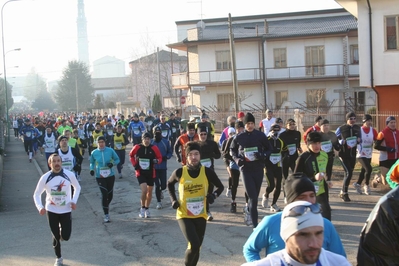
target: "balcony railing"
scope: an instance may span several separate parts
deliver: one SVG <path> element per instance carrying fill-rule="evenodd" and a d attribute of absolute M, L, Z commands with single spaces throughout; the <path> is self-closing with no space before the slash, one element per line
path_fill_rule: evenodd
<path fill-rule="evenodd" d="M 345 65 L 341 64 L 330 64 L 332 65 L 308 66 L 300 66 L 281 68 L 266 68 L 266 80 L 273 81 L 294 79 L 337 78 L 343 78 L 345 71 Z M 173 87 L 180 87 L 196 85 L 202 85 L 220 83 L 227 83 L 232 82 L 232 75 L 231 70 L 216 70 L 214 71 L 202 71 L 186 73 L 177 73 L 172 75 L 172 83 Z M 258 68 L 250 68 L 248 69 L 237 69 L 237 78 L 238 82 L 262 81 L 262 69 Z M 349 77 L 359 77 L 359 65 L 348 65 Z"/>

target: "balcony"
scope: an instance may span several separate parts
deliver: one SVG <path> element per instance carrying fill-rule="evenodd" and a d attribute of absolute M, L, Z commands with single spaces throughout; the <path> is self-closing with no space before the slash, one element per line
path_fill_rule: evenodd
<path fill-rule="evenodd" d="M 268 83 L 276 83 L 303 80 L 309 81 L 310 80 L 343 79 L 345 76 L 345 65 L 341 64 L 330 64 L 332 65 L 312 66 L 301 66 L 282 68 L 266 68 L 266 79 Z M 174 89 L 186 89 L 191 86 L 198 85 L 231 84 L 232 80 L 232 75 L 231 70 L 216 70 L 214 71 L 206 71 L 177 73 L 172 75 L 172 85 Z M 247 69 L 237 69 L 237 81 L 241 83 L 246 82 L 262 82 L 262 69 L 258 68 L 251 68 Z M 359 78 L 359 65 L 348 65 L 348 78 Z"/>
<path fill-rule="evenodd" d="M 306 81 L 317 79 L 343 79 L 345 76 L 345 65 L 341 64 L 333 64 L 329 65 L 309 66 L 302 66 L 282 68 L 266 68 L 266 78 L 268 82 L 275 82 L 291 80 L 308 80 Z M 358 65 L 348 65 L 348 77 L 359 77 L 359 69 Z"/>

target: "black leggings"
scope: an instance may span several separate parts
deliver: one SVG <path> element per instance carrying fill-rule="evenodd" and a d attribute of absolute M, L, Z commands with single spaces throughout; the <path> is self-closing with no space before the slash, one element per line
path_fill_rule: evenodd
<path fill-rule="evenodd" d="M 361 171 L 359 175 L 357 183 L 360 185 L 361 185 L 365 177 L 365 185 L 369 185 L 369 181 L 371 176 L 372 170 L 371 162 L 371 158 L 366 158 L 360 157 L 362 158 L 358 158 L 358 161 L 361 165 L 362 166 Z"/>
<path fill-rule="evenodd" d="M 155 192 L 157 200 L 157 202 L 161 202 L 161 191 L 166 189 L 167 170 L 168 169 L 156 169 L 155 186 Z"/>
<path fill-rule="evenodd" d="M 61 247 L 60 240 L 62 237 L 62 240 L 67 241 L 69 240 L 71 234 L 72 226 L 71 212 L 60 214 L 55 213 L 47 211 L 47 217 L 50 228 L 52 233 L 53 238 L 52 236 L 53 247 L 57 258 L 61 258 Z"/>
<path fill-rule="evenodd" d="M 17 137 L 19 136 L 19 132 L 18 128 L 14 128 L 14 136 Z"/>
<path fill-rule="evenodd" d="M 178 223 L 181 230 L 185 238 L 189 245 L 185 253 L 185 266 L 193 266 L 197 265 L 198 259 L 199 261 L 200 249 L 203 241 L 206 228 L 206 220 L 203 218 L 181 218 L 183 219 L 178 219 Z"/>
<path fill-rule="evenodd" d="M 329 203 L 329 195 L 328 186 L 327 182 L 323 182 L 324 184 L 324 188 L 325 192 L 323 194 L 316 196 L 316 202 L 320 204 L 321 205 L 322 213 L 321 213 L 323 217 L 331 221 L 331 207 Z"/>
<path fill-rule="evenodd" d="M 102 206 L 104 213 L 105 214 L 109 214 L 109 205 L 111 202 L 113 198 L 113 189 L 115 180 L 115 176 L 109 176 L 111 177 L 103 178 L 96 178 L 98 184 L 102 195 Z"/>
<path fill-rule="evenodd" d="M 230 169 L 231 175 L 231 196 L 233 201 L 235 201 L 237 192 L 237 190 L 239 183 L 240 171 L 236 169 Z"/>
<path fill-rule="evenodd" d="M 287 178 L 289 174 L 289 169 L 291 169 L 292 173 L 294 172 L 296 164 L 296 161 L 298 157 L 298 154 L 296 153 L 293 155 L 288 155 L 284 156 L 282 164 L 282 172 L 284 179 L 288 179 Z"/>
<path fill-rule="evenodd" d="M 281 192 L 282 175 L 282 171 L 281 167 L 277 166 L 277 164 L 272 164 L 271 162 L 266 164 L 267 173 L 266 174 L 268 182 L 268 186 L 266 190 L 266 198 L 268 198 L 270 193 L 274 190 L 273 198 L 272 203 L 271 205 L 276 204 Z"/>
<path fill-rule="evenodd" d="M 125 164 L 125 157 L 126 153 L 125 149 L 121 150 L 115 150 L 115 151 L 118 156 L 120 160 L 120 161 L 117 165 L 117 169 L 119 174 L 121 174 L 121 173 L 123 166 L 124 162 Z"/>
<path fill-rule="evenodd" d="M 340 160 L 344 169 L 345 173 L 345 176 L 343 182 L 342 190 L 345 194 L 346 193 L 348 192 L 348 188 L 351 180 L 354 168 L 356 161 L 356 157 L 354 156 L 346 156 L 344 157 L 340 157 Z"/>
<path fill-rule="evenodd" d="M 33 140 L 24 140 L 24 147 L 26 152 L 33 152 Z"/>
<path fill-rule="evenodd" d="M 243 178 L 245 190 L 249 198 L 248 206 L 251 216 L 254 229 L 258 224 L 258 212 L 257 207 L 258 203 L 258 199 L 262 184 L 263 180 L 263 170 L 264 169 L 260 168 L 252 171 L 245 171 L 244 168 L 241 172 Z"/>

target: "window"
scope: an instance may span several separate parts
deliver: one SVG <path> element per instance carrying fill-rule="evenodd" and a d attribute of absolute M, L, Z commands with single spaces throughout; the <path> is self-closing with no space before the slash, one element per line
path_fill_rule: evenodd
<path fill-rule="evenodd" d="M 358 45 L 351 45 L 350 48 L 350 64 L 359 64 L 359 58 Z"/>
<path fill-rule="evenodd" d="M 288 100 L 288 91 L 276 91 L 275 98 L 275 105 L 277 109 L 279 109 L 283 103 L 284 102 Z"/>
<path fill-rule="evenodd" d="M 309 89 L 311 90 L 306 90 L 306 102 L 307 108 L 312 108 L 323 107 L 327 105 L 326 96 L 326 89 Z"/>
<path fill-rule="evenodd" d="M 360 91 L 358 92 L 354 92 L 354 106 L 356 111 L 360 112 L 364 112 L 365 100 L 365 93 L 364 91 Z"/>
<path fill-rule="evenodd" d="M 217 97 L 218 110 L 223 112 L 227 111 L 231 111 L 233 110 L 234 102 L 234 97 L 233 93 L 229 94 L 218 94 Z"/>
<path fill-rule="evenodd" d="M 274 49 L 274 67 L 277 68 L 283 68 L 287 67 L 286 58 L 286 48 L 278 48 Z"/>
<path fill-rule="evenodd" d="M 395 50 L 399 49 L 399 41 L 398 43 L 399 35 L 399 24 L 398 19 L 399 21 L 399 16 L 391 16 L 385 18 L 385 22 L 386 46 L 386 50 Z"/>
<path fill-rule="evenodd" d="M 219 70 L 230 70 L 231 68 L 231 58 L 230 51 L 228 50 L 226 51 L 216 51 L 216 69 Z"/>
<path fill-rule="evenodd" d="M 324 75 L 325 71 L 324 66 L 325 62 L 324 51 L 324 46 L 314 46 L 310 47 L 305 47 L 306 65 L 306 75 L 310 75 L 315 76 Z"/>

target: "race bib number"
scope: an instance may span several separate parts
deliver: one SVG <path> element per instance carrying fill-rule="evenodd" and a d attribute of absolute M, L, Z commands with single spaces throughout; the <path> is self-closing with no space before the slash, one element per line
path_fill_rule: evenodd
<path fill-rule="evenodd" d="M 151 126 L 153 123 L 153 121 L 149 121 L 147 122 L 148 126 Z"/>
<path fill-rule="evenodd" d="M 204 159 L 200 160 L 201 164 L 202 165 L 208 168 L 210 168 L 212 166 L 212 162 L 210 158 L 206 159 Z"/>
<path fill-rule="evenodd" d="M 249 161 L 255 161 L 256 159 L 254 154 L 259 151 L 257 147 L 250 147 L 248 148 L 244 148 L 244 152 L 245 158 Z"/>
<path fill-rule="evenodd" d="M 30 131 L 29 131 L 25 133 L 26 137 L 31 137 L 32 136 L 32 132 Z"/>
<path fill-rule="evenodd" d="M 139 164 L 141 169 L 144 170 L 149 170 L 150 168 L 150 159 L 140 158 L 139 159 Z"/>
<path fill-rule="evenodd" d="M 371 158 L 372 154 L 372 146 L 370 145 L 362 145 L 361 156 L 364 157 Z"/>
<path fill-rule="evenodd" d="M 66 204 L 66 191 L 51 191 L 51 204 L 57 206 L 65 206 Z"/>
<path fill-rule="evenodd" d="M 287 146 L 287 150 L 288 148 L 289 155 L 291 155 L 295 154 L 295 153 L 297 149 L 297 148 L 296 144 L 290 144 L 288 145 Z"/>
<path fill-rule="evenodd" d="M 100 177 L 104 178 L 108 177 L 111 173 L 111 169 L 108 167 L 101 167 L 100 170 Z"/>
<path fill-rule="evenodd" d="M 46 147 L 49 148 L 54 148 L 54 142 L 52 140 L 48 140 L 47 142 L 46 140 Z"/>
<path fill-rule="evenodd" d="M 176 131 L 177 131 L 175 127 L 172 127 L 172 133 L 176 133 Z"/>
<path fill-rule="evenodd" d="M 113 133 L 113 130 L 109 130 L 107 131 L 108 135 L 111 135 L 112 137 Z"/>
<path fill-rule="evenodd" d="M 62 162 L 62 166 L 64 169 L 72 171 L 73 167 L 73 165 L 72 161 L 71 161 L 67 160 L 69 161 L 64 161 Z"/>
<path fill-rule="evenodd" d="M 346 143 L 348 147 L 352 148 L 356 146 L 357 144 L 357 137 L 355 136 L 351 137 L 346 138 Z"/>
<path fill-rule="evenodd" d="M 122 149 L 122 143 L 120 142 L 115 142 L 115 148 L 119 150 Z"/>
<path fill-rule="evenodd" d="M 204 213 L 204 197 L 198 197 L 194 198 L 187 198 L 187 215 L 190 216 L 196 216 L 201 214 Z"/>
<path fill-rule="evenodd" d="M 168 130 L 162 130 L 162 137 L 166 138 L 168 135 Z"/>
<path fill-rule="evenodd" d="M 276 164 L 280 162 L 281 160 L 281 153 L 272 153 L 271 155 L 270 153 L 270 157 L 269 160 L 274 164 Z"/>
<path fill-rule="evenodd" d="M 17 121 L 13 121 L 13 128 L 18 128 L 18 122 Z"/>
<path fill-rule="evenodd" d="M 133 132 L 136 136 L 137 135 L 141 132 L 137 129 L 134 129 Z"/>
<path fill-rule="evenodd" d="M 332 143 L 330 140 L 328 141 L 321 142 L 321 149 L 325 152 L 327 153 L 331 151 L 332 149 Z"/>

